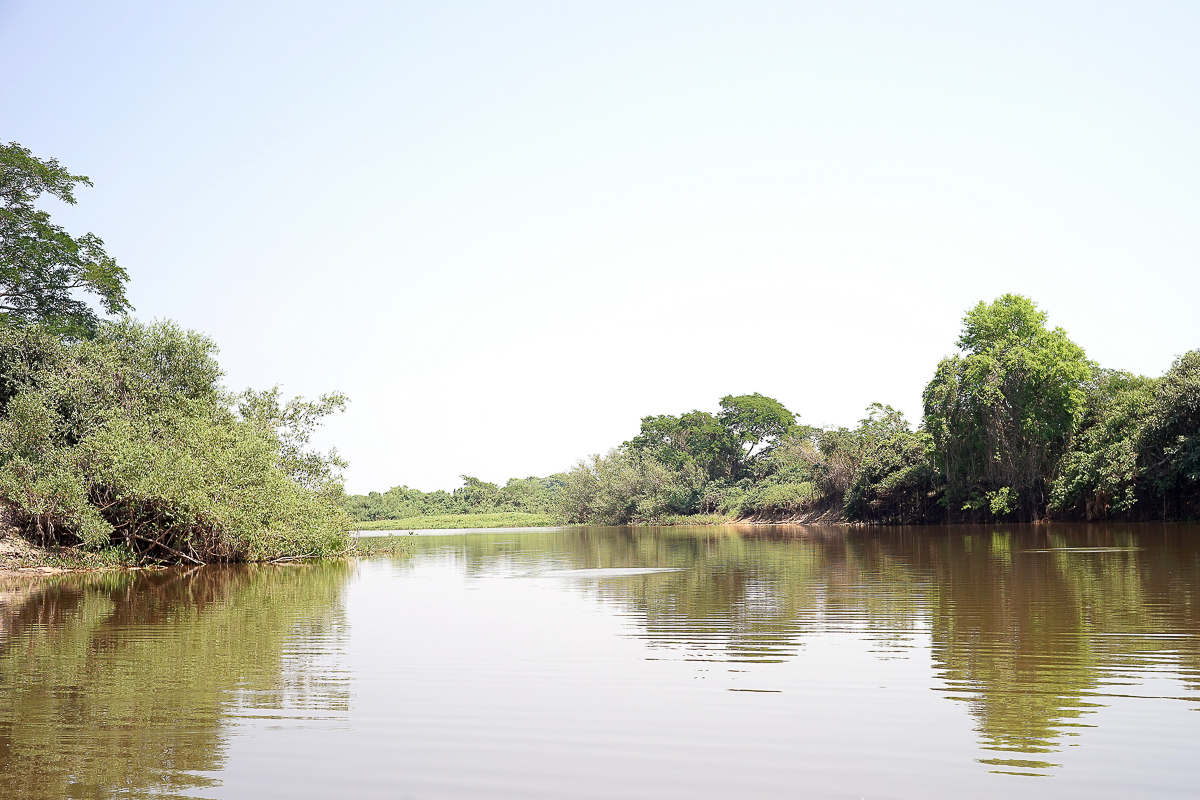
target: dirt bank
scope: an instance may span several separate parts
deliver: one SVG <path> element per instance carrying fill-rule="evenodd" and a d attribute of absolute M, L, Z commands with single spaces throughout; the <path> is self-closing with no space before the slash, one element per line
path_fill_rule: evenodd
<path fill-rule="evenodd" d="M 824 525 L 839 524 L 852 524 L 846 519 L 841 502 L 791 514 L 779 514 L 757 515 L 739 519 L 737 523 L 754 524 L 820 524 Z"/>
<path fill-rule="evenodd" d="M 54 560 L 54 554 L 27 541 L 10 530 L 0 532 L 0 577 L 58 574 L 69 571 L 78 571 L 56 566 L 49 566 Z"/>

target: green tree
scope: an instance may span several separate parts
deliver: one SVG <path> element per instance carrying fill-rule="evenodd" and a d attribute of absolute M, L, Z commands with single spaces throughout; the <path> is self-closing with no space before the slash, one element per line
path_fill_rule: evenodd
<path fill-rule="evenodd" d="M 981 302 L 967 314 L 958 344 L 961 353 L 942 360 L 924 392 L 925 426 L 933 439 L 937 462 L 946 479 L 948 509 L 954 514 L 1032 519 L 1044 511 L 1056 467 L 1086 403 L 1084 386 L 1092 371 L 1083 350 L 1069 339 L 1061 328 L 1046 329 L 1046 317 L 1029 298 L 1008 294 L 989 304 Z"/>
<path fill-rule="evenodd" d="M 868 409 L 869 415 L 851 435 L 855 460 L 854 478 L 844 497 L 844 508 L 847 519 L 858 521 L 875 521 L 907 524 L 937 520 L 941 515 L 935 500 L 938 496 L 940 481 L 933 463 L 930 438 L 924 430 L 912 430 L 902 413 L 890 407 L 874 402 Z"/>
<path fill-rule="evenodd" d="M 1157 384 L 1141 442 L 1140 459 L 1148 491 L 1157 497 L 1163 517 L 1183 518 L 1200 516 L 1200 350 L 1193 350 L 1178 358 Z"/>
<path fill-rule="evenodd" d="M 1081 421 L 1071 440 L 1070 448 L 1063 459 L 1051 493 L 1050 511 L 1092 520 L 1107 518 L 1111 512 L 1129 512 L 1136 504 L 1144 464 L 1140 464 L 1143 434 L 1152 406 L 1157 382 L 1152 379 L 1118 371 L 1098 369 L 1087 387 L 1087 398 Z"/>
<path fill-rule="evenodd" d="M 711 480 L 736 480 L 745 476 L 769 455 L 771 448 L 796 427 L 796 416 L 776 400 L 757 393 L 749 395 L 727 396 L 720 400 L 721 410 L 717 415 L 695 410 L 677 417 L 672 415 L 649 416 L 642 419 L 640 434 L 624 444 L 632 450 L 652 457 L 671 469 L 702 472 Z"/>
<path fill-rule="evenodd" d="M 354 519 L 364 521 L 404 519 L 410 517 L 455 514 L 489 514 L 499 512 L 513 512 L 539 514 L 550 513 L 556 506 L 556 497 L 567 477 L 563 473 L 544 478 L 534 477 L 509 479 L 503 487 L 468 476 L 461 476 L 464 485 L 450 493 L 441 490 L 427 493 L 403 486 L 395 487 L 383 493 L 375 492 L 345 498 L 346 508 Z"/>
<path fill-rule="evenodd" d="M 711 480 L 729 476 L 731 466 L 736 460 L 737 442 L 728 427 L 713 414 L 696 410 L 676 417 L 671 415 L 649 416 L 642 419 L 640 433 L 626 444 L 633 450 L 649 455 L 676 471 L 694 467 L 704 472 Z"/>
<path fill-rule="evenodd" d="M 474 477 L 460 474 L 464 486 L 454 490 L 453 495 L 456 505 L 456 513 L 485 513 L 495 511 L 499 500 L 500 489 L 496 484 L 484 481 Z"/>
<path fill-rule="evenodd" d="M 558 474 L 543 478 L 532 476 L 523 479 L 512 478 L 500 489 L 498 509 L 502 511 L 533 513 L 548 513 L 553 506 L 555 495 L 564 482 L 565 475 Z"/>
<path fill-rule="evenodd" d="M 652 456 L 626 447 L 611 450 L 603 457 L 596 455 L 590 461 L 580 461 L 564 478 L 556 500 L 558 515 L 569 523 L 620 525 L 641 521 L 650 521 L 667 514 L 687 513 L 695 502 L 704 479 L 695 469 L 673 470 Z"/>
<path fill-rule="evenodd" d="M 322 395 L 315 401 L 307 401 L 298 397 L 284 403 L 280 402 L 281 394 L 277 386 L 269 390 L 259 391 L 248 389 L 238 396 L 238 411 L 243 419 L 253 424 L 277 444 L 277 466 L 297 483 L 311 489 L 325 489 L 340 497 L 342 483 L 339 471 L 348 465 L 334 449 L 326 453 L 314 452 L 307 449 L 312 435 L 322 419 L 330 415 L 344 411 L 348 401 L 344 394 L 335 392 Z"/>
<path fill-rule="evenodd" d="M 730 477 L 739 477 L 748 466 L 768 455 L 772 447 L 796 427 L 796 416 L 776 400 L 756 393 L 747 395 L 723 397 L 720 402 L 722 410 L 717 417 L 728 431 L 736 444 L 735 459 L 730 468 Z"/>
<path fill-rule="evenodd" d="M 288 556 L 330 554 L 346 547 L 349 520 L 341 508 L 341 481 L 305 456 L 285 418 L 279 426 L 263 424 L 263 418 L 236 414 L 235 400 L 222 389 L 212 341 L 166 322 L 145 327 L 127 318 L 119 323 L 104 323 L 93 339 L 65 341 L 39 326 L 0 329 L 0 501 L 27 535 L 49 545 L 79 545 L 91 551 L 117 546 L 150 559 L 193 562 L 259 560 Z"/>
<path fill-rule="evenodd" d="M 0 325 L 13 326 L 41 323 L 64 335 L 94 336 L 99 318 L 92 306 L 76 295 L 81 292 L 95 296 L 105 312 L 115 315 L 132 309 L 123 293 L 128 274 L 104 251 L 103 241 L 91 232 L 75 238 L 51 221 L 48 213 L 35 207 L 43 193 L 69 204 L 75 204 L 74 190 L 77 185 L 92 185 L 88 177 L 70 174 L 55 159 L 40 160 L 19 144 L 0 145 Z"/>

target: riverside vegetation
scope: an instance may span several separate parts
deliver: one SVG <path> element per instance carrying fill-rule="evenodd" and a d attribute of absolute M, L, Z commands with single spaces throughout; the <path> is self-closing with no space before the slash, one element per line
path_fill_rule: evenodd
<path fill-rule="evenodd" d="M 12 143 L 0 146 L 0 511 L 7 528 L 54 552 L 58 563 L 78 566 L 156 562 L 262 561 L 330 555 L 347 549 L 350 520 L 344 508 L 339 456 L 308 451 L 309 436 L 322 417 L 344 408 L 346 398 L 334 392 L 313 401 L 284 401 L 277 389 L 233 393 L 223 387 L 212 340 L 167 321 L 144 324 L 131 318 L 124 290 L 127 277 L 93 233 L 73 238 L 34 205 L 43 193 L 74 204 L 74 188 L 89 181 Z M 79 295 L 94 295 L 111 319 L 101 318 Z"/>
<path fill-rule="evenodd" d="M 1162 378 L 1152 378 L 1101 368 L 1060 329 L 1046 328 L 1046 316 L 1030 299 L 1012 294 L 975 307 L 966 316 L 957 354 L 941 360 L 924 393 L 924 419 L 915 427 L 892 407 L 874 403 L 856 428 L 806 427 L 777 400 L 757 394 L 722 397 L 719 411 L 645 417 L 634 438 L 559 475 L 509 480 L 503 487 L 468 477 L 455 492 L 421 492 L 404 487 L 346 499 L 337 454 L 308 451 L 309 436 L 323 417 L 345 407 L 341 394 L 285 402 L 277 389 L 233 393 L 223 387 L 212 340 L 167 321 L 144 324 L 129 317 L 125 274 L 94 234 L 72 237 L 35 206 L 43 194 L 74 204 L 74 188 L 91 182 L 13 143 L 0 146 L 0 523 L 76 565 L 271 560 L 326 556 L 346 550 L 352 524 L 364 529 L 791 520 L 914 523 L 1088 519 L 1195 519 L 1200 516 L 1200 349 L 1180 356 Z M 107 319 L 84 300 L 91 295 Z"/>
<path fill-rule="evenodd" d="M 604 455 L 593 456 L 563 475 L 511 482 L 503 488 L 463 476 L 467 485 L 453 493 L 422 493 L 402 487 L 351 499 L 349 509 L 357 520 L 382 520 L 404 508 L 408 527 L 421 527 L 419 514 L 533 511 L 558 522 L 604 525 L 702 523 L 738 520 L 884 523 L 1025 522 L 1045 520 L 1194 520 L 1200 517 L 1200 349 L 1179 356 L 1164 376 L 1151 378 L 1099 367 L 1060 329 L 1046 327 L 1046 316 L 1030 298 L 1009 294 L 967 312 L 956 354 L 941 360 L 924 391 L 924 419 L 915 426 L 889 405 L 872 404 L 857 427 L 820 429 L 803 425 L 779 401 L 757 394 L 723 397 L 718 411 L 644 417 L 638 435 Z"/>
<path fill-rule="evenodd" d="M 723 398 L 719 414 L 700 413 L 643 418 L 639 435 L 605 455 L 577 465 L 566 477 L 558 504 L 566 521 L 616 524 L 680 514 L 717 513 L 740 519 L 786 519 L 889 523 L 1032 521 L 1047 519 L 1194 519 L 1200 515 L 1200 349 L 1180 356 L 1164 376 L 1154 379 L 1099 367 L 1060 328 L 1047 329 L 1045 314 L 1028 298 L 1012 294 L 978 305 L 966 314 L 956 354 L 941 360 L 924 391 L 924 420 L 915 427 L 889 405 L 873 404 L 856 428 L 815 429 L 798 424 L 794 415 L 776 401 L 757 395 Z"/>
<path fill-rule="evenodd" d="M 395 487 L 383 493 L 373 492 L 367 495 L 352 496 L 347 499 L 347 509 L 356 521 L 355 526 L 363 531 L 382 530 L 556 526 L 561 520 L 556 508 L 557 498 L 566 476 L 560 474 L 544 478 L 510 479 L 503 487 L 468 476 L 462 476 L 463 486 L 451 492 L 442 491 L 424 492 L 404 486 Z"/>

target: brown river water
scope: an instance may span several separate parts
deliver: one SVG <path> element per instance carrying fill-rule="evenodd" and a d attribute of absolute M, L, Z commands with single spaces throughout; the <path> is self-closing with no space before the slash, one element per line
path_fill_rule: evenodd
<path fill-rule="evenodd" d="M 523 798 L 1068 798 L 1195 797 L 1200 780 L 1200 525 L 1049 526 L 850 529 L 841 527 L 580 528 L 408 536 L 406 553 L 349 563 L 203 568 L 9 582 L 0 593 L 0 799 L 72 798 L 385 798 L 392 800 Z"/>

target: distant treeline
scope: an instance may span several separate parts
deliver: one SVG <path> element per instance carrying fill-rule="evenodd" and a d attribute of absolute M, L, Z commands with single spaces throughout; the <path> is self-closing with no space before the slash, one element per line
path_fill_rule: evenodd
<path fill-rule="evenodd" d="M 396 487 L 382 493 L 377 492 L 347 497 L 347 508 L 355 520 L 363 521 L 390 520 L 457 514 L 494 514 L 506 512 L 519 512 L 529 514 L 545 514 L 553 512 L 558 491 L 567 476 L 561 474 L 545 478 L 532 477 L 510 479 L 503 487 L 468 476 L 460 476 L 465 484 L 452 492 L 442 491 L 424 492 L 404 486 Z"/>
<path fill-rule="evenodd" d="M 890 406 L 874 403 L 856 427 L 820 429 L 803 425 L 779 401 L 757 394 L 722 397 L 719 411 L 644 417 L 638 435 L 605 454 L 580 462 L 570 472 L 545 478 L 512 479 L 503 487 L 464 476 L 465 486 L 452 492 L 424 493 L 402 487 L 349 499 L 349 511 L 361 521 L 437 514 L 524 511 L 549 514 L 564 523 L 615 524 L 746 519 L 913 523 L 1016 521 L 1055 519 L 1189 520 L 1200 518 L 1200 349 L 1181 355 L 1163 377 L 1151 378 L 1099 367 L 1059 328 L 1047 329 L 1045 316 L 1029 298 L 1007 294 L 990 304 L 981 302 L 966 315 L 956 354 L 941 360 L 924 391 L 924 419 L 915 426 Z"/>

